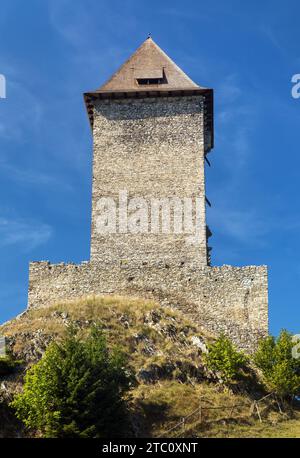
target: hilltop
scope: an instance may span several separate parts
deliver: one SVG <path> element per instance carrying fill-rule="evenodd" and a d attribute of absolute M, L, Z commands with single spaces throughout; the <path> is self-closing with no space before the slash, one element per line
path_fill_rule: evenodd
<path fill-rule="evenodd" d="M 0 334 L 6 336 L 9 350 L 15 359 L 23 362 L 9 375 L 0 375 L 1 390 L 0 416 L 1 420 L 0 437 L 23 436 L 27 434 L 7 406 L 13 395 L 22 389 L 23 376 L 26 368 L 40 359 L 47 346 L 51 341 L 60 339 L 65 335 L 67 327 L 72 325 L 77 327 L 83 338 L 94 323 L 100 324 L 104 331 L 109 346 L 119 346 L 128 356 L 128 364 L 137 381 L 128 398 L 131 414 L 130 435 L 141 436 L 166 436 L 183 435 L 191 437 L 233 437 L 237 436 L 278 437 L 284 432 L 286 437 L 291 434 L 300 436 L 300 426 L 296 413 L 293 420 L 287 421 L 289 412 L 281 414 L 273 398 L 268 398 L 260 403 L 261 424 L 253 409 L 253 401 L 262 398 L 265 394 L 257 373 L 253 368 L 248 367 L 239 382 L 226 389 L 219 374 L 212 373 L 206 366 L 204 356 L 207 351 L 207 346 L 214 340 L 214 336 L 199 330 L 195 324 L 180 312 L 160 305 L 153 301 L 124 297 L 88 297 L 83 299 L 55 304 L 49 307 L 32 309 L 0 327 Z M 168 433 L 171 429 L 192 412 L 196 412 L 183 425 Z"/>

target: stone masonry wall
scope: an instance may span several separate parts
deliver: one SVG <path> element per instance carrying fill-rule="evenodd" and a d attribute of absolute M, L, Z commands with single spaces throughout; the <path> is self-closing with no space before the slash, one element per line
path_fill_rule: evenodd
<path fill-rule="evenodd" d="M 141 259 L 151 262 L 161 260 L 173 265 L 183 262 L 187 264 L 194 263 L 200 266 L 207 265 L 206 240 L 204 159 L 204 129 L 203 96 L 162 97 L 152 97 L 137 99 L 95 100 L 93 136 L 94 140 L 93 165 L 93 186 L 91 252 L 91 261 L 106 264 L 118 263 L 122 260 L 136 262 Z M 186 234 L 162 233 L 117 233 L 103 235 L 97 231 L 98 203 L 100 198 L 109 197 L 118 203 L 119 191 L 128 191 L 128 199 L 143 197 L 150 209 L 151 198 L 186 198 L 199 199 L 201 225 L 196 245 L 187 243 Z M 151 213 L 149 209 L 149 221 L 151 225 Z"/>
<path fill-rule="evenodd" d="M 229 335 L 238 346 L 248 351 L 253 350 L 259 338 L 268 334 L 268 301 L 267 268 L 262 266 L 233 267 L 229 266 L 215 267 L 199 267 L 195 264 L 171 266 L 165 263 L 160 262 L 149 264 L 142 263 L 107 266 L 86 262 L 79 265 L 69 264 L 60 264 L 52 265 L 48 262 L 35 262 L 30 264 L 29 298 L 28 307 L 46 307 L 56 301 L 65 300 L 91 295 L 110 295 L 115 294 L 137 296 L 156 299 L 163 305 L 168 305 L 181 310 L 201 327 L 217 335 L 222 331 Z"/>
<path fill-rule="evenodd" d="M 94 141 L 91 253 L 91 261 L 80 264 L 51 264 L 47 262 L 35 262 L 30 264 L 28 307 L 46 307 L 57 301 L 67 301 L 89 295 L 117 295 L 136 296 L 158 300 L 162 304 L 179 309 L 202 328 L 216 334 L 224 331 L 240 347 L 248 351 L 254 350 L 258 339 L 268 333 L 268 298 L 267 267 L 261 266 L 233 267 L 229 266 L 207 267 L 204 161 L 204 111 L 203 96 L 159 97 L 95 100 L 93 133 Z M 199 201 L 200 228 L 196 243 L 188 243 L 187 233 L 144 233 L 125 231 L 120 234 L 118 224 L 116 233 L 102 234 L 97 230 L 99 198 L 113 198 L 118 206 L 119 191 L 128 191 L 127 199 L 144 198 L 150 209 L 151 198 L 191 198 Z M 148 209 L 148 219 L 151 225 L 151 213 Z"/>

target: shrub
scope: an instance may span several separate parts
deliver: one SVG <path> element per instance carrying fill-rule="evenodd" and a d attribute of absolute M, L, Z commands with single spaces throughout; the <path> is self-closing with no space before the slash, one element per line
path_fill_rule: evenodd
<path fill-rule="evenodd" d="M 264 378 L 265 384 L 270 391 L 275 393 L 284 398 L 290 396 L 292 397 L 300 395 L 300 360 L 293 357 L 292 351 L 295 344 L 293 341 L 293 335 L 283 329 L 277 339 L 272 336 L 267 337 L 260 342 L 257 352 L 255 353 L 254 360 L 257 367 L 261 369 Z"/>
<path fill-rule="evenodd" d="M 30 429 L 38 430 L 46 437 L 89 437 L 96 438 L 103 437 L 122 436 L 126 425 L 126 407 L 123 396 L 129 388 L 130 378 L 125 368 L 124 357 L 116 350 L 110 352 L 107 348 L 105 339 L 101 331 L 97 328 L 93 328 L 88 338 L 84 341 L 80 340 L 72 329 L 61 343 L 52 343 L 47 349 L 42 359 L 28 370 L 26 374 L 23 393 L 16 396 L 11 405 L 16 411 L 16 415 Z"/>
<path fill-rule="evenodd" d="M 242 352 L 237 351 L 231 340 L 224 335 L 222 335 L 213 343 L 208 346 L 208 352 L 205 356 L 206 363 L 209 369 L 219 373 L 223 379 L 225 383 L 229 383 L 240 378 L 242 368 L 246 365 L 247 360 L 246 356 Z"/>

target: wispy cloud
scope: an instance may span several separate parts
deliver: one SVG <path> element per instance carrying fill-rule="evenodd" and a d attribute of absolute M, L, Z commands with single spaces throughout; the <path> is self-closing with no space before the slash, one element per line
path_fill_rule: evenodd
<path fill-rule="evenodd" d="M 125 2 L 120 4 L 115 8 L 111 8 L 111 0 L 103 0 L 101 3 L 101 26 L 99 26 L 99 15 L 97 2 L 87 0 L 81 4 L 77 3 L 75 9 L 73 0 L 52 0 L 48 2 L 49 18 L 50 23 L 55 33 L 59 35 L 64 42 L 69 52 L 67 54 L 70 64 L 80 69 L 81 76 L 85 73 L 91 78 L 96 78 L 96 87 L 100 85 L 102 76 L 102 83 L 108 78 L 133 51 L 124 36 L 128 31 L 128 36 L 132 36 L 132 31 L 138 29 L 138 21 L 135 14 L 130 14 L 132 7 L 131 2 Z M 69 88 L 72 87 L 72 81 L 69 81 Z M 92 85 L 84 90 L 93 89 Z M 124 15 L 126 15 L 126 21 L 124 21 Z"/>
<path fill-rule="evenodd" d="M 272 228 L 272 224 L 268 221 L 264 220 L 259 214 L 253 210 L 246 210 L 242 211 L 218 207 L 220 208 L 212 209 L 210 220 L 213 226 L 218 232 L 235 240 L 245 245 L 254 245 L 256 246 L 265 244 L 265 237 Z"/>
<path fill-rule="evenodd" d="M 0 217 L 0 246 L 3 247 L 17 245 L 25 251 L 29 251 L 48 241 L 52 235 L 52 229 L 49 225 L 30 220 L 6 218 L 7 217 Z"/>
<path fill-rule="evenodd" d="M 46 185 L 46 186 L 63 188 L 70 191 L 74 189 L 67 181 L 60 178 L 38 170 L 32 169 L 28 169 L 20 168 L 15 165 L 7 163 L 3 159 L 0 163 L 0 171 L 5 173 L 6 177 L 8 177 L 13 180 L 19 183 L 23 183 L 34 186 Z"/>
<path fill-rule="evenodd" d="M 253 96 L 237 74 L 227 74 L 219 84 L 216 89 L 218 100 L 218 104 L 216 112 L 216 152 L 212 152 L 212 161 L 214 161 L 214 154 L 218 154 L 218 165 L 221 170 L 221 183 L 213 184 L 209 197 L 215 205 L 207 211 L 208 222 L 215 234 L 227 240 L 232 240 L 233 244 L 241 245 L 245 247 L 262 246 L 266 244 L 266 236 L 269 232 L 272 225 L 260 208 L 254 206 L 256 202 L 245 204 L 241 196 L 247 193 L 247 185 L 249 178 L 249 167 L 254 159 L 256 150 L 254 146 L 256 127 L 261 111 L 261 107 L 257 97 Z M 208 176 L 208 180 L 214 177 L 213 170 Z"/>
<path fill-rule="evenodd" d="M 34 132 L 39 132 L 39 128 L 43 114 L 43 108 L 41 102 L 26 88 L 24 84 L 14 80 L 7 76 L 7 99 L 2 104 L 2 109 L 0 113 L 0 137 L 16 142 L 23 142 Z"/>
<path fill-rule="evenodd" d="M 111 8 L 111 0 L 101 1 L 101 26 L 99 27 L 98 5 L 91 1 L 87 0 L 81 4 L 77 3 L 75 9 L 73 0 L 52 0 L 48 3 L 50 23 L 53 27 L 62 37 L 79 52 L 83 49 L 87 51 L 92 48 L 97 48 L 97 39 L 108 40 L 107 45 L 112 41 L 111 36 L 112 31 L 116 37 L 121 30 L 123 34 L 125 30 L 132 31 L 137 24 L 137 20 L 135 15 L 128 15 L 133 6 L 127 1 L 115 8 Z M 124 21 L 124 9 L 127 14 L 126 22 Z M 125 46 L 122 42 L 120 45 Z"/>
<path fill-rule="evenodd" d="M 268 24 L 263 24 L 258 28 L 261 33 L 273 47 L 277 49 L 281 54 L 285 55 L 286 53 L 284 46 L 281 43 L 273 28 Z"/>
<path fill-rule="evenodd" d="M 249 97 L 249 93 L 239 81 L 238 75 L 233 74 L 228 74 L 219 85 L 217 89 L 218 93 L 218 108 L 216 122 L 217 147 L 222 153 L 220 159 L 227 170 L 228 175 L 227 186 L 227 195 L 234 192 L 239 185 L 244 179 L 252 150 L 252 140 L 255 132 L 255 128 L 260 112 L 260 106 L 255 97 Z"/>
<path fill-rule="evenodd" d="M 209 216 L 209 222 L 214 232 L 232 240 L 234 244 L 238 243 L 246 247 L 259 247 L 266 246 L 269 242 L 271 233 L 275 234 L 279 233 L 288 237 L 298 235 L 300 227 L 300 218 L 296 216 L 291 217 L 288 213 L 280 218 L 264 214 L 260 209 L 248 209 L 238 210 L 219 205 L 210 209 Z M 284 225 L 281 223 L 284 219 Z"/>
<path fill-rule="evenodd" d="M 73 2 L 69 0 L 55 0 L 48 3 L 50 23 L 68 43 L 74 46 L 81 46 L 86 44 L 90 33 L 86 34 L 82 32 L 86 30 L 90 32 L 94 22 L 91 19 L 90 11 L 83 5 L 76 4 L 76 8 L 71 7 Z"/>
<path fill-rule="evenodd" d="M 232 104 L 233 103 L 242 95 L 242 90 L 238 82 L 238 75 L 234 74 L 228 74 L 218 86 L 218 90 L 219 102 L 225 105 L 228 103 Z"/>

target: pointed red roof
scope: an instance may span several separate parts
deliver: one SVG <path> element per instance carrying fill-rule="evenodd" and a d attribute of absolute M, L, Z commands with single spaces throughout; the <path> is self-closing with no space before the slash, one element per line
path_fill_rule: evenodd
<path fill-rule="evenodd" d="M 142 44 L 120 68 L 114 74 L 111 78 L 96 91 L 124 91 L 133 90 L 137 91 L 152 90 L 161 90 L 196 89 L 200 87 L 190 79 L 165 53 L 149 36 Z"/>

